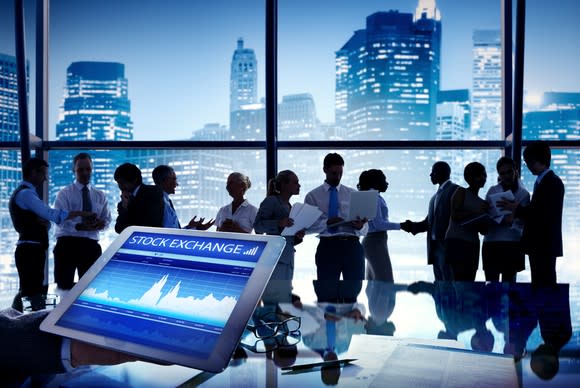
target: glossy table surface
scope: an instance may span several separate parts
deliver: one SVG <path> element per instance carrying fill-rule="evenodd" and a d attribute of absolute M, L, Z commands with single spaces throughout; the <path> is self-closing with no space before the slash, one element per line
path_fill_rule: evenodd
<path fill-rule="evenodd" d="M 285 337 L 287 327 L 280 326 L 276 337 L 265 340 L 267 353 L 255 353 L 247 349 L 255 346 L 257 339 L 249 330 L 241 340 L 247 346 L 239 347 L 226 370 L 218 375 L 178 366 L 162 366 L 144 362 L 134 362 L 121 365 L 77 368 L 73 373 L 55 376 L 47 386 L 166 387 L 174 386 L 235 387 L 358 386 L 400 386 L 458 386 L 458 380 L 470 385 L 491 383 L 495 386 L 579 386 L 580 376 L 580 284 L 561 284 L 553 288 L 534 288 L 529 284 L 420 282 L 409 284 L 397 284 L 367 281 L 330 283 L 294 282 L 294 291 L 301 296 L 302 309 L 288 303 L 257 307 L 255 318 L 266 312 L 276 310 L 281 321 L 289 314 L 302 317 L 300 329 Z M 353 362 L 343 366 L 327 365 L 292 371 L 281 368 L 339 358 L 356 358 Z"/>

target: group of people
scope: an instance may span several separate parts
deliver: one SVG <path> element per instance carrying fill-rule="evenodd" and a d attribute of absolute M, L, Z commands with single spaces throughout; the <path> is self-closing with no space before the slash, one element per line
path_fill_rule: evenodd
<path fill-rule="evenodd" d="M 474 281 L 479 263 L 480 242 L 479 234 L 484 235 L 481 250 L 483 267 L 486 281 L 516 282 L 516 273 L 525 269 L 525 254 L 529 257 L 532 284 L 541 285 L 556 285 L 556 259 L 563 255 L 562 230 L 562 219 L 564 188 L 562 181 L 550 168 L 552 150 L 544 141 L 531 142 L 525 149 L 523 155 L 527 167 L 536 178 L 532 197 L 519 180 L 516 163 L 510 157 L 501 157 L 497 162 L 498 183 L 490 187 L 484 199 L 478 196 L 479 190 L 485 185 L 487 176 L 484 166 L 477 162 L 468 163 L 464 170 L 464 178 L 468 186 L 463 188 L 450 181 L 450 166 L 444 162 L 437 162 L 432 166 L 431 181 L 440 187 L 430 200 L 428 214 L 424 220 L 419 222 L 405 221 L 400 228 L 414 234 L 427 231 L 428 262 L 433 266 L 435 280 L 454 281 Z"/>
<path fill-rule="evenodd" d="M 430 174 L 432 183 L 440 186 L 429 202 L 427 217 L 421 221 L 389 222 L 387 202 L 378 195 L 376 217 L 369 219 L 347 220 L 350 196 L 356 189 L 341 184 L 345 160 L 337 153 L 328 153 L 323 162 L 324 182 L 305 195 L 305 203 L 318 208 L 322 214 L 310 227 L 285 238 L 287 243 L 263 297 L 264 303 L 289 300 L 299 305 L 299 298 L 292 294 L 295 246 L 309 233 L 318 233 L 319 241 L 315 256 L 317 272 L 316 292 L 320 302 L 356 303 L 356 296 L 337 292 L 336 282 L 358 282 L 365 278 L 382 283 L 393 283 L 393 274 L 387 243 L 387 230 L 401 230 L 414 234 L 427 232 L 428 261 L 433 267 L 435 280 L 474 280 L 479 260 L 479 234 L 484 235 L 482 251 L 486 280 L 515 281 L 516 273 L 524 268 L 524 253 L 529 256 L 532 284 L 552 286 L 556 284 L 556 258 L 563 255 L 561 229 L 564 188 L 562 181 L 550 168 L 551 150 L 544 142 L 533 142 L 524 149 L 524 160 L 531 173 L 537 176 L 532 195 L 527 192 L 518 178 L 516 164 L 510 158 L 502 157 L 497 162 L 498 182 L 489 189 L 485 199 L 478 196 L 487 179 L 485 168 L 478 162 L 469 163 L 464 169 L 465 189 L 450 181 L 450 166 L 441 160 L 434 164 Z M 46 205 L 36 192 L 47 178 L 48 164 L 43 160 L 33 157 L 23 165 L 23 180 L 11 196 L 9 207 L 14 226 L 19 234 L 15 257 L 20 280 L 20 295 L 30 298 L 33 310 L 42 309 L 41 299 L 46 290 L 44 282 L 46 256 L 49 243 L 48 230 L 52 221 L 57 225 L 54 253 L 56 284 L 63 289 L 72 287 L 76 270 L 80 278 L 100 255 L 99 232 L 107 228 L 112 221 L 105 194 L 90 184 L 92 161 L 89 153 L 80 153 L 73 158 L 74 182 L 59 191 L 53 208 Z M 294 172 L 285 169 L 269 181 L 267 196 L 257 208 L 244 198 L 252 182 L 242 173 L 230 173 L 226 188 L 233 201 L 221 208 L 213 221 L 193 217 L 184 228 L 206 230 L 215 225 L 218 231 L 281 235 L 284 228 L 293 225 L 291 197 L 300 193 L 299 178 Z M 130 225 L 182 228 L 170 198 L 178 184 L 173 168 L 163 165 L 153 169 L 154 186 L 144 184 L 139 167 L 126 162 L 116 169 L 114 176 L 121 192 L 115 229 L 119 234 Z M 18 343 L 51 348 L 43 365 L 50 371 L 60 371 L 87 363 L 111 364 L 133 360 L 132 357 L 33 330 L 45 314 L 14 315 L 11 310 L 0 315 L 1 326 L 14 330 L 24 328 Z M 357 186 L 358 190 L 375 190 L 382 194 L 389 186 L 382 170 L 373 169 L 362 172 Z M 33 363 L 30 370 L 18 369 L 28 364 L 18 358 L 11 365 L 19 366 L 11 373 L 36 374 L 39 363 Z M 33 348 L 22 353 L 33 354 Z"/>
<path fill-rule="evenodd" d="M 345 163 L 341 155 L 329 152 L 323 160 L 324 182 L 306 194 L 304 202 L 319 209 L 322 214 L 314 224 L 292 236 L 285 236 L 287 243 L 272 277 L 272 286 L 267 289 L 264 297 L 297 302 L 297 297 L 291 293 L 295 248 L 307 234 L 318 233 L 319 241 L 315 256 L 317 280 L 353 280 L 366 279 L 393 282 L 393 272 L 387 242 L 389 230 L 401 230 L 414 234 L 426 232 L 428 263 L 432 265 L 435 280 L 474 281 L 479 262 L 480 243 L 479 234 L 483 234 L 482 259 L 486 281 L 516 281 L 516 273 L 524 269 L 525 253 L 529 256 L 533 283 L 556 284 L 555 258 L 562 255 L 562 238 L 561 227 L 564 187 L 559 177 L 550 169 L 551 153 L 549 146 L 542 141 L 531 143 L 524 151 L 524 162 L 537 178 L 532 198 L 519 180 L 516 163 L 508 157 L 502 157 L 497 161 L 498 182 L 489 189 L 485 199 L 478 195 L 488 176 L 482 163 L 473 162 L 465 166 L 464 177 L 467 187 L 461 187 L 450 181 L 451 168 L 444 160 L 434 163 L 430 174 L 432 184 L 440 186 L 429 202 L 427 217 L 421 221 L 390 222 L 386 200 L 378 194 L 376 217 L 369 219 L 346 220 L 351 193 L 357 190 L 373 190 L 384 193 L 389 186 L 385 175 L 379 168 L 362 171 L 356 189 L 341 183 Z M 112 219 L 105 194 L 90 184 L 92 169 L 91 155 L 83 152 L 73 158 L 74 182 L 58 192 L 53 209 L 45 204 L 36 193 L 47 177 L 48 163 L 33 157 L 23 165 L 23 181 L 12 195 L 9 206 L 13 224 L 19 235 L 15 256 L 21 295 L 41 304 L 41 295 L 46 293 L 45 268 L 50 222 L 57 224 L 54 252 L 54 278 L 59 288 L 69 289 L 73 286 L 75 270 L 80 278 L 102 253 L 98 233 L 107 228 Z M 283 170 L 269 181 L 267 195 L 258 208 L 248 202 L 244 195 L 251 186 L 250 178 L 236 171 L 228 176 L 226 188 L 233 201 L 219 209 L 215 220 L 193 217 L 184 228 L 206 230 L 215 225 L 217 231 L 281 235 L 284 228 L 293 225 L 291 197 L 300 193 L 299 177 L 291 170 Z M 125 163 L 117 167 L 114 177 L 121 192 L 115 229 L 119 234 L 129 225 L 182 228 L 170 197 L 178 185 L 175 171 L 168 165 L 157 166 L 151 174 L 155 185 L 144 184 L 140 169 L 135 164 Z"/>

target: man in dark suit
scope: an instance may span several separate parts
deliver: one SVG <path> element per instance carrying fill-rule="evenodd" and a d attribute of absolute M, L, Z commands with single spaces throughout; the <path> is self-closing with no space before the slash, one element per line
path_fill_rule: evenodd
<path fill-rule="evenodd" d="M 526 165 L 532 174 L 537 176 L 530 204 L 522 207 L 518 202 L 503 201 L 497 205 L 514 211 L 514 216 L 523 219 L 524 223 L 522 242 L 525 252 L 529 258 L 532 283 L 538 285 L 553 285 L 557 284 L 556 275 L 556 258 L 563 255 L 562 230 L 562 219 L 564 192 L 564 186 L 560 178 L 550 169 L 551 151 L 547 143 L 540 141 L 529 144 L 525 149 L 523 155 Z"/>
<path fill-rule="evenodd" d="M 118 215 L 115 226 L 115 232 L 120 233 L 127 227 L 132 225 L 162 227 L 163 225 L 164 202 L 163 197 L 163 191 L 158 187 L 143 184 L 141 172 L 138 167 L 130 163 L 126 163 L 119 166 L 114 173 L 114 178 L 121 192 L 121 201 L 117 204 Z"/>
<path fill-rule="evenodd" d="M 452 280 L 452 273 L 448 263 L 445 262 L 445 234 L 447 230 L 449 222 L 451 209 L 451 197 L 458 187 L 455 183 L 451 182 L 450 177 L 451 170 L 449 165 L 443 161 L 439 161 L 433 164 L 430 175 L 431 181 L 434 185 L 438 184 L 439 188 L 430 200 L 428 214 L 424 220 L 419 222 L 413 222 L 408 220 L 401 224 L 402 229 L 415 235 L 422 232 L 427 232 L 427 240 L 428 264 L 433 265 L 433 269 L 435 280 Z"/>

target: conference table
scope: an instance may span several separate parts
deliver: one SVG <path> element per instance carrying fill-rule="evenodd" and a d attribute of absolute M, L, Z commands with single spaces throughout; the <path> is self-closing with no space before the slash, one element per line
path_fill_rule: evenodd
<path fill-rule="evenodd" d="M 505 387 L 551 385 L 559 387 L 578 386 L 580 379 L 580 284 L 562 284 L 549 288 L 539 288 L 527 283 L 443 282 L 418 282 L 410 284 L 397 284 L 374 281 L 344 281 L 334 282 L 294 281 L 294 292 L 300 295 L 302 307 L 285 300 L 277 304 L 257 307 L 255 315 L 274 312 L 281 322 L 289 319 L 292 325 L 282 325 L 274 337 L 259 338 L 250 330 L 244 333 L 228 367 L 222 373 L 210 373 L 176 365 L 162 365 L 141 361 L 112 366 L 88 366 L 43 380 L 43 385 L 59 387 L 311 387 L 331 385 L 365 387 L 405 386 L 432 387 L 497 386 Z"/>

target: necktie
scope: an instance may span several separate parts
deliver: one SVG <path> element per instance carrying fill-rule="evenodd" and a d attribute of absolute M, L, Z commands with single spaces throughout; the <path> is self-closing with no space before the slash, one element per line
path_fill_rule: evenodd
<path fill-rule="evenodd" d="M 93 211 L 92 210 L 92 204 L 91 202 L 89 190 L 87 185 L 84 185 L 82 189 L 82 211 L 89 212 Z"/>
<path fill-rule="evenodd" d="M 173 204 L 171 200 L 171 199 L 168 198 L 168 201 L 170 206 L 173 211 L 173 216 L 175 223 L 175 224 L 177 227 L 177 228 L 181 229 L 181 226 L 178 218 Z"/>
<path fill-rule="evenodd" d="M 332 186 L 329 190 L 329 195 L 328 218 L 330 219 L 338 216 L 339 205 L 338 202 L 338 197 L 337 188 Z M 337 229 L 337 227 L 332 227 L 328 229 L 330 233 L 335 233 Z"/>
<path fill-rule="evenodd" d="M 339 208 L 337 188 L 332 186 L 329 190 L 329 199 L 328 214 L 328 218 L 330 218 L 337 217 Z"/>
<path fill-rule="evenodd" d="M 536 180 L 533 187 L 533 192 L 535 193 L 537 188 L 539 184 L 538 180 L 536 178 Z"/>

